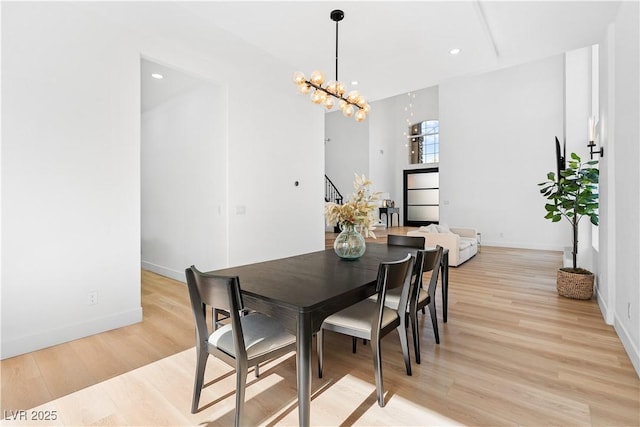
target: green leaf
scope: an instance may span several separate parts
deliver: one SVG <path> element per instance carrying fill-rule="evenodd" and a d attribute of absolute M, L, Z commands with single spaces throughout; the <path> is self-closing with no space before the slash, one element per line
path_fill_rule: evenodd
<path fill-rule="evenodd" d="M 581 159 L 580 158 L 575 152 L 572 152 L 570 156 L 572 156 L 570 157 L 578 162 L 580 162 Z"/>

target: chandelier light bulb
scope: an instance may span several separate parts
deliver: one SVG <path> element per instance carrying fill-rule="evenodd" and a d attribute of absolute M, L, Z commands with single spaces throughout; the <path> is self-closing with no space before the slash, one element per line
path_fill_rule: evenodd
<path fill-rule="evenodd" d="M 311 76 L 310 77 L 310 82 L 315 85 L 317 86 L 321 86 L 324 81 L 324 74 L 320 71 L 315 70 L 317 71 L 312 72 Z"/>
<path fill-rule="evenodd" d="M 364 110 L 367 115 L 370 111 L 370 105 L 368 103 L 364 103 L 366 104 L 362 107 L 363 112 Z"/>
<path fill-rule="evenodd" d="M 331 81 L 327 83 L 326 87 L 326 91 L 331 94 L 336 94 L 337 86 L 337 82 L 333 81 Z"/>
<path fill-rule="evenodd" d="M 353 116 L 354 112 L 354 108 L 353 105 L 349 104 L 346 104 L 346 105 L 342 110 L 345 117 L 349 117 Z"/>
<path fill-rule="evenodd" d="M 346 88 L 344 84 L 341 82 L 336 82 L 336 94 L 341 97 L 346 92 Z"/>
<path fill-rule="evenodd" d="M 351 103 L 355 103 L 359 96 L 359 92 L 355 90 L 352 91 L 351 90 L 347 96 L 347 101 Z"/>
<path fill-rule="evenodd" d="M 322 99 L 321 92 L 323 91 L 315 90 L 311 95 L 310 99 L 312 103 L 316 104 L 320 104 L 322 103 Z"/>
<path fill-rule="evenodd" d="M 329 110 L 333 109 L 334 105 L 334 98 L 331 96 L 327 96 L 324 102 L 324 105 L 327 110 Z"/>
<path fill-rule="evenodd" d="M 305 83 L 306 79 L 305 75 L 302 72 L 298 71 L 294 73 L 293 78 L 294 83 L 298 85 Z"/>
<path fill-rule="evenodd" d="M 303 83 L 298 85 L 298 89 L 300 93 L 304 94 L 308 94 L 310 91 L 311 87 L 310 85 L 306 83 Z"/>
<path fill-rule="evenodd" d="M 365 105 L 367 105 L 366 99 L 361 95 L 360 95 L 357 100 L 356 103 L 360 108 L 364 108 Z"/>
<path fill-rule="evenodd" d="M 360 109 L 355 114 L 355 119 L 357 122 L 361 122 L 365 120 L 366 118 L 366 114 L 364 110 Z"/>

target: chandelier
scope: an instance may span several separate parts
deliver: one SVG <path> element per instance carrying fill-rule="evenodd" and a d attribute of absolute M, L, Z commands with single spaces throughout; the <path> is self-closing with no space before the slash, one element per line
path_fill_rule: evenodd
<path fill-rule="evenodd" d="M 301 71 L 294 72 L 293 81 L 298 87 L 300 93 L 307 94 L 313 90 L 310 96 L 311 102 L 318 105 L 322 104 L 327 110 L 332 110 L 337 100 L 339 108 L 343 113 L 345 117 L 354 117 L 357 122 L 361 122 L 365 120 L 370 110 L 370 107 L 365 98 L 360 95 L 358 91 L 354 90 L 347 93 L 345 85 L 338 80 L 338 24 L 344 17 L 344 12 L 341 10 L 333 10 L 329 16 L 336 24 L 336 67 L 335 80 L 325 82 L 325 75 L 320 71 L 313 71 L 308 80 Z"/>

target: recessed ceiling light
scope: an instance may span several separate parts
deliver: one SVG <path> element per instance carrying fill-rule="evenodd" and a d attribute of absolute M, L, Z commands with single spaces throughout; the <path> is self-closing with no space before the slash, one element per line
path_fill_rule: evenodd
<path fill-rule="evenodd" d="M 452 49 L 448 52 L 452 55 L 456 55 L 460 53 L 461 51 L 461 49 L 457 48 L 453 48 L 455 49 Z"/>
<path fill-rule="evenodd" d="M 162 74 L 154 73 L 150 75 L 152 76 L 152 77 L 156 79 L 163 79 L 163 75 Z"/>
<path fill-rule="evenodd" d="M 354 86 L 359 84 L 359 82 L 357 81 L 353 81 L 352 80 L 351 85 L 355 85 Z"/>

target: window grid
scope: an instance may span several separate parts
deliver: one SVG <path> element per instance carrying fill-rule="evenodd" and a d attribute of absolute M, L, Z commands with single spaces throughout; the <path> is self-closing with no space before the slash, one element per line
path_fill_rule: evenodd
<path fill-rule="evenodd" d="M 409 157 L 410 164 L 435 163 L 439 162 L 439 120 L 426 120 L 408 127 L 410 131 L 409 140 L 410 144 Z"/>

